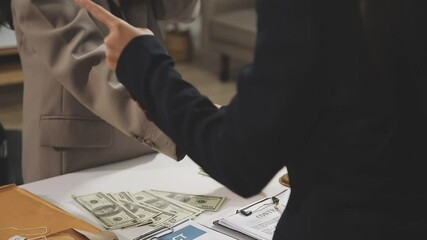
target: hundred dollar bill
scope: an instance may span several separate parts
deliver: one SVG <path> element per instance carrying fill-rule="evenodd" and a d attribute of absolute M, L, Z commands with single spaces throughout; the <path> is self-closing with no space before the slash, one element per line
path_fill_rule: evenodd
<path fill-rule="evenodd" d="M 125 191 L 121 192 L 113 193 L 106 193 L 107 196 L 118 202 L 121 200 L 131 202 L 135 202 L 135 200 L 131 194 Z"/>
<path fill-rule="evenodd" d="M 155 194 L 155 195 L 178 201 L 206 211 L 218 211 L 221 207 L 226 199 L 225 197 L 214 196 L 204 195 L 193 195 L 184 193 L 172 192 L 163 191 L 157 190 L 152 190 L 148 191 Z"/>
<path fill-rule="evenodd" d="M 141 223 L 139 224 L 142 225 L 153 223 L 152 219 L 156 216 L 160 214 L 161 214 L 161 212 L 153 208 L 146 205 L 145 206 L 137 203 L 130 197 L 130 195 L 125 192 L 120 192 L 116 193 L 107 193 L 106 195 L 112 199 L 116 201 L 121 205 L 138 217 L 138 219 Z"/>
<path fill-rule="evenodd" d="M 160 197 L 146 191 L 142 191 L 132 194 L 138 202 L 142 202 L 149 205 L 160 209 L 166 212 L 171 213 L 175 215 L 175 217 L 171 219 L 164 223 L 164 225 L 174 225 L 175 223 L 185 219 L 190 219 L 202 213 L 203 211 L 188 205 L 186 206 L 178 204 L 175 202 L 170 201 L 165 198 Z"/>
<path fill-rule="evenodd" d="M 117 193 L 109 193 L 106 195 L 117 201 L 125 207 L 135 215 L 138 216 L 141 225 L 149 224 L 151 226 L 156 227 L 161 225 L 165 222 L 175 217 L 175 215 L 171 213 L 168 213 L 160 209 L 151 206 L 142 202 L 137 202 L 130 192 L 121 192 Z"/>
<path fill-rule="evenodd" d="M 151 224 L 149 224 L 150 226 L 157 227 L 159 226 L 168 225 L 167 223 L 170 221 L 170 222 L 174 221 L 171 219 L 173 219 L 177 216 L 175 214 L 164 211 L 161 211 L 161 213 L 155 216 L 151 219 Z M 152 208 L 153 207 L 146 204 L 140 203 L 139 204 L 150 207 Z"/>
<path fill-rule="evenodd" d="M 140 223 L 137 217 L 124 207 L 118 204 L 114 201 L 101 192 L 80 196 L 72 195 L 72 198 L 83 208 L 90 213 L 107 229 L 118 229 L 137 225 Z"/>

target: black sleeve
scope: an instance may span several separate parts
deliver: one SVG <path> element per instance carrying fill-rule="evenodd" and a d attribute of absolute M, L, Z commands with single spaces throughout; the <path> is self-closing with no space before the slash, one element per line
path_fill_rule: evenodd
<path fill-rule="evenodd" d="M 165 133 L 171 137 L 181 150 L 204 169 L 211 176 L 235 192 L 243 196 L 250 196 L 258 193 L 285 164 L 287 159 L 294 158 L 304 143 L 304 138 L 313 122 L 313 115 L 317 114 L 316 104 L 311 104 L 317 86 L 307 82 L 311 60 L 311 50 L 307 24 L 307 1 L 295 1 L 276 0 L 258 2 L 260 14 L 258 39 L 254 64 L 246 70 L 238 82 L 238 93 L 226 108 L 217 109 L 210 100 L 181 78 L 180 74 L 174 69 L 174 63 L 155 36 L 141 36 L 134 39 L 127 45 L 120 57 L 117 70 L 118 78 L 130 92 L 131 96 L 143 106 L 149 118 L 155 122 Z M 283 14 L 299 14 L 302 21 L 286 31 L 277 31 L 277 22 L 283 22 L 285 29 L 294 23 L 286 18 L 282 19 Z"/>

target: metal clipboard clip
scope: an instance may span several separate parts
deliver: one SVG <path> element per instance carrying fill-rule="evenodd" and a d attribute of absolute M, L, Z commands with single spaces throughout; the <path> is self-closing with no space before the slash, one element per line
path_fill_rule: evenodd
<path fill-rule="evenodd" d="M 166 226 L 162 226 L 139 236 L 133 239 L 134 240 L 156 240 L 162 237 L 170 234 L 174 232 L 174 228 L 172 227 Z"/>
<path fill-rule="evenodd" d="M 241 209 L 235 211 L 237 215 L 239 213 L 245 216 L 250 216 L 253 212 L 257 212 L 258 211 L 265 207 L 269 206 L 274 205 L 274 207 L 277 211 L 279 208 L 280 200 L 277 196 L 284 193 L 285 192 L 289 190 L 287 189 L 274 196 L 262 199 L 247 206 Z M 259 204 L 261 204 L 258 208 L 251 210 L 249 209 Z M 264 202 L 268 201 L 271 200 L 271 202 L 266 203 L 262 204 Z"/>

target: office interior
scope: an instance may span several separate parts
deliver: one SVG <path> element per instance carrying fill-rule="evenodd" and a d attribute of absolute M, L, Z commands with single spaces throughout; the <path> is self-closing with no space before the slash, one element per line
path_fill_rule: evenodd
<path fill-rule="evenodd" d="M 0 122 L 5 130 L 5 139 L 0 145 L 7 154 L 0 158 L 0 190 L 4 193 L 1 197 L 16 192 L 20 192 L 12 202 L 19 204 L 28 196 L 36 201 L 30 204 L 41 204 L 41 209 L 56 207 L 65 211 L 68 216 L 67 220 L 60 216 L 56 216 L 65 225 L 60 227 L 53 223 L 46 224 L 44 233 L 34 229 L 38 237 L 50 237 L 67 232 L 71 228 L 88 227 L 93 230 L 104 229 L 91 214 L 77 207 L 75 202 L 70 198 L 71 194 L 84 195 L 96 192 L 123 191 L 135 192 L 146 189 L 154 189 L 184 193 L 224 199 L 226 203 L 218 206 L 218 211 L 200 214 L 195 220 L 199 223 L 214 229 L 213 222 L 235 212 L 237 207 L 242 207 L 282 191 L 289 187 L 288 182 L 278 181 L 284 179 L 286 171 L 285 167 L 261 193 L 251 198 L 244 198 L 232 192 L 211 178 L 187 157 L 179 163 L 163 154 L 151 154 L 65 174 L 50 178 L 27 182 L 23 182 L 21 161 L 22 153 L 23 96 L 25 82 L 20 62 L 20 57 L 13 39 L 15 33 L 2 26 L 0 32 Z M 252 61 L 256 30 L 255 0 L 202 0 L 200 15 L 190 23 L 182 23 L 160 22 L 166 49 L 175 61 L 177 69 L 185 80 L 193 84 L 200 92 L 219 105 L 227 105 L 236 92 L 236 86 L 241 70 Z M 130 227 L 116 232 L 118 239 L 132 239 L 146 231 L 142 228 Z M 242 240 L 251 239 L 243 234 L 223 228 L 212 231 L 216 233 L 225 233 Z M 22 234 L 21 229 L 5 227 L 0 234 L 8 237 L 16 232 Z M 27 219 L 39 223 L 43 223 L 48 220 L 37 218 L 46 214 L 43 209 L 43 214 L 35 214 Z M 0 206 L 6 217 L 11 202 L 3 202 Z M 28 221 L 16 218 L 13 226 L 20 226 Z M 25 216 L 26 209 L 30 205 L 20 209 Z M 16 216 L 16 212 L 9 212 L 9 216 Z"/>
<path fill-rule="evenodd" d="M 193 84 L 216 104 L 225 105 L 231 100 L 236 90 L 236 83 L 240 70 L 247 64 L 251 62 L 255 39 L 256 23 L 254 5 L 254 0 L 207 0 L 202 2 L 200 14 L 193 22 L 176 24 L 169 22 L 160 22 L 166 47 L 174 59 L 178 70 L 183 76 L 183 78 Z M 3 26 L 0 29 L 0 122 L 5 130 L 7 146 L 3 143 L 3 148 L 7 148 L 7 157 L 0 158 L 0 185 L 14 183 L 18 185 L 23 184 L 20 165 L 22 137 L 22 104 L 24 80 L 14 36 L 14 32 Z M 227 1 L 233 1 L 233 3 L 224 5 Z"/>

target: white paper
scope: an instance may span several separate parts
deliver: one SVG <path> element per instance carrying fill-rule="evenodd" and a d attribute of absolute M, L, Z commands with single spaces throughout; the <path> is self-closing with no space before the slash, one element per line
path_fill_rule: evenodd
<path fill-rule="evenodd" d="M 0 26 L 0 49 L 5 48 L 13 48 L 17 46 L 16 38 L 15 33 L 14 31 L 3 26 Z"/>
<path fill-rule="evenodd" d="M 251 207 L 244 207 L 245 211 L 251 211 L 252 213 L 247 216 L 241 213 L 237 213 L 228 217 L 223 218 L 218 221 L 219 224 L 224 226 L 235 230 L 257 239 L 262 240 L 271 240 L 272 238 L 278 222 L 288 201 L 290 193 L 290 189 L 286 189 L 285 191 L 275 196 L 279 199 L 278 207 L 273 204 L 272 198 L 267 198 L 263 199 L 256 204 L 248 205 Z"/>
<path fill-rule="evenodd" d="M 89 232 L 77 229 L 73 229 L 80 233 L 86 237 L 90 240 L 117 240 L 118 238 L 115 234 L 114 232 L 108 231 L 104 231 L 97 234 L 96 234 Z"/>
<path fill-rule="evenodd" d="M 173 227 L 173 231 L 167 231 L 157 234 L 148 237 L 148 239 L 171 240 L 230 240 L 236 240 L 236 239 L 200 224 L 192 220 L 187 220 Z"/>

